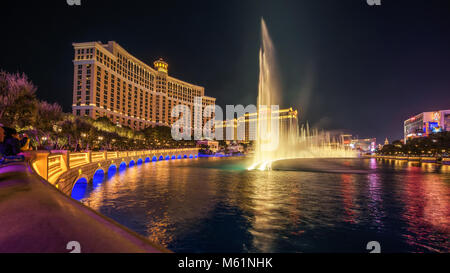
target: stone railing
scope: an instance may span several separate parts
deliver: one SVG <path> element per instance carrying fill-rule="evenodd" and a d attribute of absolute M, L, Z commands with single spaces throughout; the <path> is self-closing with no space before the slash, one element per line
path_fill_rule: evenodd
<path fill-rule="evenodd" d="M 109 151 L 93 152 L 81 152 L 73 153 L 66 151 L 43 151 L 33 152 L 28 156 L 32 157 L 31 164 L 36 173 L 49 182 L 67 194 L 69 194 L 77 178 L 84 176 L 87 180 L 91 180 L 93 175 L 98 169 L 102 169 L 106 173 L 111 165 L 120 166 L 118 165 L 125 163 L 128 167 L 132 161 L 135 165 L 138 162 L 145 162 L 198 157 L 198 148 L 184 148 L 180 149 L 169 149 L 136 151 L 119 151 L 113 152 Z"/>
<path fill-rule="evenodd" d="M 437 157 L 429 156 L 397 156 L 393 155 L 389 156 L 384 156 L 378 155 L 373 157 L 382 159 L 386 159 L 403 160 L 419 162 L 430 163 L 438 163 L 439 161 Z M 450 158 L 446 157 L 442 158 L 442 164 L 450 164 Z"/>

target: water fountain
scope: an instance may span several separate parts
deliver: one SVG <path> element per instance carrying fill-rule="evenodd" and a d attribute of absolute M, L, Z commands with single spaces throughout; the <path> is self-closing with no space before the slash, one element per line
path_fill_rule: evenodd
<path fill-rule="evenodd" d="M 279 122 L 279 117 L 271 114 L 275 112 L 271 108 L 272 105 L 279 105 L 281 96 L 278 80 L 275 49 L 264 20 L 265 19 L 261 19 L 261 28 L 262 42 L 259 54 L 260 68 L 257 104 L 258 111 L 257 132 L 255 144 L 255 155 L 253 164 L 247 169 L 252 170 L 266 170 L 271 168 L 271 163 L 282 159 L 301 158 L 327 158 L 350 157 L 356 157 L 356 153 L 346 148 L 339 139 L 326 132 L 320 132 L 317 130 L 310 130 L 308 124 L 298 129 L 298 124 L 291 123 Z M 264 149 L 268 142 L 273 141 L 273 135 L 267 139 L 267 128 L 274 127 L 274 119 L 279 123 L 278 134 L 275 134 L 278 139 L 276 149 Z"/>

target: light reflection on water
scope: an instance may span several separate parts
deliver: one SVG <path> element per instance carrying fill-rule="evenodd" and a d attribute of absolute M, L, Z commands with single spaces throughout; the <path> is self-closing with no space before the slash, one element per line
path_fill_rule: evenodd
<path fill-rule="evenodd" d="M 426 252 L 431 251 L 450 252 L 450 168 L 429 163 L 424 165 L 402 161 L 384 161 L 372 159 L 308 160 L 292 160 L 274 163 L 273 168 L 278 170 L 266 172 L 244 170 L 248 164 L 243 159 L 225 158 L 208 158 L 153 162 L 136 166 L 120 172 L 91 191 L 82 202 L 135 231 L 177 252 L 366 252 L 366 244 L 370 241 L 380 241 L 383 252 Z"/>

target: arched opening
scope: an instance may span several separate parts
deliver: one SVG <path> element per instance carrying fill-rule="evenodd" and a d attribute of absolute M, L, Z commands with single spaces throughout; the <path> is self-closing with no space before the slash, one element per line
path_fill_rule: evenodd
<path fill-rule="evenodd" d="M 157 157 L 155 156 L 153 156 L 152 159 L 153 162 L 156 162 L 157 161 Z"/>
<path fill-rule="evenodd" d="M 137 160 L 137 165 L 142 165 L 143 161 L 141 158 Z"/>
<path fill-rule="evenodd" d="M 162 154 L 159 158 L 159 162 L 160 161 L 164 160 L 164 158 Z"/>
<path fill-rule="evenodd" d="M 175 160 L 176 158 L 176 156 L 174 154 L 172 157 L 172 160 Z"/>
<path fill-rule="evenodd" d="M 98 187 L 104 180 L 105 174 L 103 170 L 101 169 L 99 169 L 94 173 L 92 181 L 93 187 L 94 188 Z"/>
<path fill-rule="evenodd" d="M 129 167 L 133 167 L 135 165 L 135 161 L 133 160 L 132 159 L 129 163 Z"/>
<path fill-rule="evenodd" d="M 193 155 L 189 155 L 189 159 L 192 159 L 193 157 Z"/>
<path fill-rule="evenodd" d="M 110 179 L 116 174 L 117 170 L 116 164 L 115 166 L 114 164 L 112 165 L 108 168 L 108 174 L 107 172 L 108 178 L 109 179 Z"/>
<path fill-rule="evenodd" d="M 198 158 L 198 155 L 193 156 L 196 158 Z"/>
<path fill-rule="evenodd" d="M 121 162 L 121 164 L 119 166 L 119 172 L 126 170 L 127 166 L 126 162 Z"/>
<path fill-rule="evenodd" d="M 168 154 L 165 158 L 165 160 L 170 160 L 170 156 Z"/>
<path fill-rule="evenodd" d="M 146 157 L 145 159 L 145 163 L 149 163 L 150 161 L 150 157 Z"/>
<path fill-rule="evenodd" d="M 87 179 L 83 177 L 83 178 L 78 179 L 75 183 L 72 190 L 71 195 L 72 198 L 79 201 L 85 197 L 87 189 L 88 183 Z"/>
<path fill-rule="evenodd" d="M 186 155 L 183 156 L 184 160 L 185 159 L 189 157 Z"/>
<path fill-rule="evenodd" d="M 180 155 L 178 155 L 178 159 L 182 159 L 182 156 Z"/>

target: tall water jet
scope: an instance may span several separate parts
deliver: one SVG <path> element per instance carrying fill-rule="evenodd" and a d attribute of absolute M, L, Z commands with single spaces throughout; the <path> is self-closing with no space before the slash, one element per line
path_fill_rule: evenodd
<path fill-rule="evenodd" d="M 263 148 L 273 139 L 266 139 L 265 136 L 264 128 L 269 130 L 272 129 L 272 122 L 271 105 L 279 105 L 280 91 L 276 65 L 275 50 L 266 25 L 264 19 L 261 19 L 261 47 L 259 53 L 259 81 L 257 103 L 258 114 L 257 125 L 257 136 L 255 146 L 255 162 L 263 162 L 274 157 L 275 151 L 272 149 Z"/>
<path fill-rule="evenodd" d="M 321 132 L 317 130 L 310 130 L 308 125 L 304 126 L 299 130 L 298 126 L 297 113 L 295 111 L 295 118 L 286 116 L 286 112 L 294 111 L 292 109 L 286 110 L 276 109 L 281 102 L 281 96 L 277 66 L 275 48 L 269 34 L 265 21 L 261 18 L 261 46 L 259 54 L 259 81 L 257 103 L 258 112 L 254 162 L 248 169 L 251 170 L 256 169 L 263 170 L 270 169 L 271 163 L 276 160 L 294 158 L 356 157 L 356 153 L 346 148 L 338 138 L 333 138 L 329 133 Z M 280 114 L 285 115 L 282 118 Z"/>

